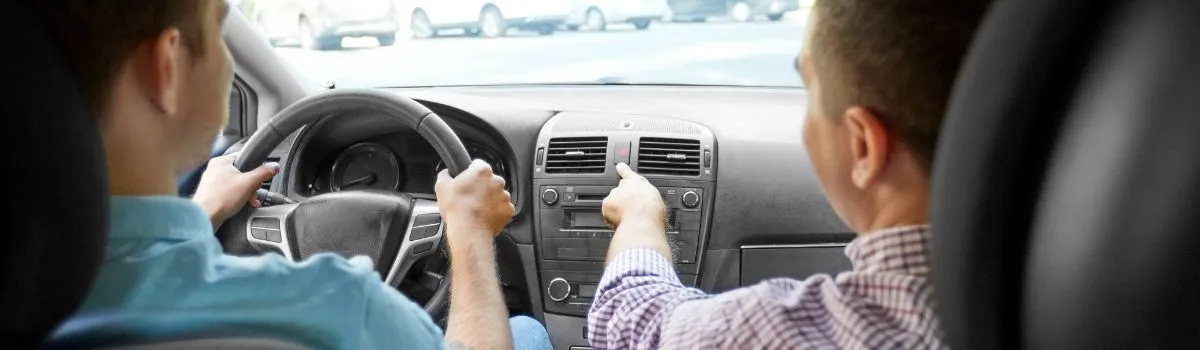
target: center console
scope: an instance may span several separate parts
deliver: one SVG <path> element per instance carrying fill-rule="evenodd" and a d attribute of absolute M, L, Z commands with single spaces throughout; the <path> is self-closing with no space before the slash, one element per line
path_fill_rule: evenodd
<path fill-rule="evenodd" d="M 547 323 L 557 348 L 587 346 L 583 320 L 594 298 L 599 280 L 602 276 L 607 249 L 614 233 L 606 224 L 601 213 L 602 201 L 621 179 L 614 168 L 617 163 L 625 162 L 658 188 L 667 208 L 665 226 L 677 273 L 685 285 L 696 285 L 711 215 L 717 169 L 716 141 L 711 131 L 701 125 L 679 120 L 628 115 L 578 112 L 563 112 L 548 121 L 541 129 L 535 151 L 534 188 L 538 199 L 534 211 L 540 287 Z"/>

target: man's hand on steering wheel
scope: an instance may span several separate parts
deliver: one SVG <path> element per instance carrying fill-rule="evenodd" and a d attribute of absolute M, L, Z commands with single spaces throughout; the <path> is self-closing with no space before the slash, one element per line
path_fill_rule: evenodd
<path fill-rule="evenodd" d="M 238 154 L 231 154 L 214 158 L 209 161 L 206 169 L 202 176 L 195 193 L 193 199 L 208 215 L 213 224 L 214 229 L 219 228 L 226 219 L 235 214 L 246 204 L 256 208 L 262 205 L 255 196 L 255 191 L 260 187 L 261 183 L 276 175 L 280 168 L 278 163 L 267 163 L 249 172 L 242 173 L 233 165 Z"/>
<path fill-rule="evenodd" d="M 453 179 L 445 169 L 440 173 L 435 188 L 439 207 L 447 227 L 447 241 L 453 250 L 462 241 L 483 238 L 489 240 L 494 239 L 507 224 L 514 214 L 515 210 L 511 200 L 511 194 L 505 190 L 505 179 L 493 173 L 491 166 L 481 160 L 474 160 L 468 168 Z M 478 234 L 482 231 L 490 235 L 485 236 Z"/>
<path fill-rule="evenodd" d="M 481 160 L 474 160 L 468 168 L 452 179 L 447 170 L 440 173 L 435 189 L 441 214 L 443 218 L 446 241 L 450 248 L 451 273 L 456 281 L 450 291 L 450 310 L 445 337 L 449 347 L 512 349 L 510 330 L 506 321 L 508 313 L 498 282 L 493 241 L 514 215 L 514 208 L 510 193 L 505 190 L 505 180 L 493 174 L 491 167 Z M 480 328 L 481 324 L 490 326 Z"/>

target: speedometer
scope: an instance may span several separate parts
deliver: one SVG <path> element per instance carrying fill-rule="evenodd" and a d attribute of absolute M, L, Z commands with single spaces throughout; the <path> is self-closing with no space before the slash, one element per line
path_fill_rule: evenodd
<path fill-rule="evenodd" d="M 385 147 L 375 143 L 359 143 L 347 149 L 340 154 L 333 164 L 330 176 L 330 188 L 334 191 L 375 189 L 395 191 L 400 187 L 401 179 L 400 163 L 394 153 Z"/>

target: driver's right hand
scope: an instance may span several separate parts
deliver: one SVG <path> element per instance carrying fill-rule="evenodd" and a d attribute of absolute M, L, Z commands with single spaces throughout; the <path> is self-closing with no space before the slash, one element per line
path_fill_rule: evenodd
<path fill-rule="evenodd" d="M 469 167 L 456 177 L 451 177 L 446 169 L 439 174 L 435 190 L 440 210 L 447 227 L 447 240 L 452 243 L 464 239 L 485 238 L 489 240 L 495 238 L 507 224 L 515 212 L 510 193 L 505 190 L 505 179 L 494 174 L 490 165 L 481 160 L 474 160 Z M 486 232 L 488 236 L 478 237 L 481 230 Z M 458 237 L 468 235 L 473 237 Z"/>

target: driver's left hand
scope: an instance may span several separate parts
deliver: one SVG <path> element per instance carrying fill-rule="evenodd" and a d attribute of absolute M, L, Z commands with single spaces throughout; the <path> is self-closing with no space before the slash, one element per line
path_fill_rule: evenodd
<path fill-rule="evenodd" d="M 238 170 L 234 165 L 237 155 L 231 154 L 211 159 L 208 163 L 207 168 L 202 176 L 193 199 L 208 215 L 213 224 L 214 230 L 220 227 L 221 223 L 239 211 L 246 203 L 256 208 L 262 205 L 255 196 L 255 191 L 260 187 L 261 183 L 271 178 L 279 172 L 279 163 L 267 163 L 251 171 L 243 173 Z"/>

